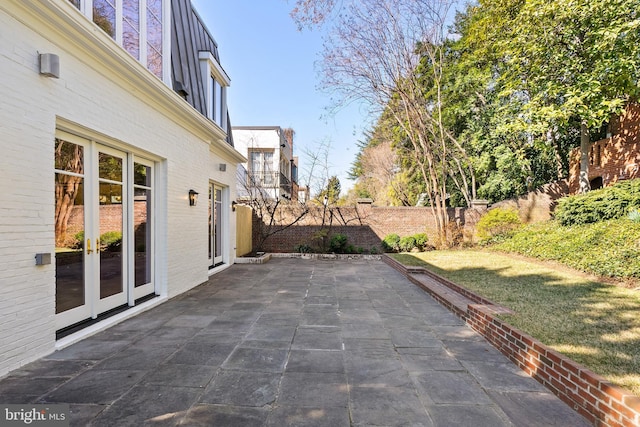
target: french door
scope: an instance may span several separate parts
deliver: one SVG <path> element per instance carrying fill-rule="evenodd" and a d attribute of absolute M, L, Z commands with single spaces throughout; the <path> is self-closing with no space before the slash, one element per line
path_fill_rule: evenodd
<path fill-rule="evenodd" d="M 223 189 L 215 184 L 210 183 L 208 192 L 209 210 L 208 234 L 209 238 L 209 267 L 212 268 L 223 263 L 222 247 L 223 217 L 222 205 Z"/>
<path fill-rule="evenodd" d="M 151 197 L 152 163 L 136 159 L 131 154 L 68 134 L 59 131 L 55 143 L 55 214 L 56 264 L 56 327 L 60 329 L 88 319 L 93 319 L 110 310 L 127 304 L 134 305 L 135 299 L 153 292 L 152 269 Z"/>

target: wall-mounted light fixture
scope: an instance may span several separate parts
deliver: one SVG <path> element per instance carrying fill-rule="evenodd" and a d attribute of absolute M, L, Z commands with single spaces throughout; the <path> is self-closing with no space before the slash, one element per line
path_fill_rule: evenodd
<path fill-rule="evenodd" d="M 54 54 L 48 53 L 43 53 L 39 55 L 40 68 L 39 73 L 44 76 L 48 77 L 59 78 L 60 74 L 59 56 Z"/>
<path fill-rule="evenodd" d="M 238 204 L 235 200 L 231 202 L 231 208 L 234 213 L 236 210 L 236 205 Z"/>
<path fill-rule="evenodd" d="M 198 193 L 194 190 L 192 189 L 188 191 L 189 199 L 189 205 L 192 206 L 196 206 L 198 197 Z"/>
<path fill-rule="evenodd" d="M 226 170 L 227 165 L 224 163 L 220 163 L 219 166 L 219 171 L 223 172 L 227 171 Z"/>

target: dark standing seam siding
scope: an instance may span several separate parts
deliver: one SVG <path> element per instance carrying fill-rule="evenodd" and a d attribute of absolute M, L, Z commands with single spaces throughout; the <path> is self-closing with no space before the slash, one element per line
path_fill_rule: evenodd
<path fill-rule="evenodd" d="M 219 63 L 217 45 L 195 11 L 192 8 L 190 0 L 171 0 L 172 20 L 172 74 L 173 82 L 180 81 L 188 92 L 187 101 L 197 110 L 205 116 L 207 115 L 206 106 L 206 84 L 208 76 L 202 76 L 199 58 L 199 51 L 206 51 L 210 52 Z M 227 132 L 227 142 L 233 146 L 231 132 Z M 228 129 L 231 129 L 229 118 L 227 114 Z"/>

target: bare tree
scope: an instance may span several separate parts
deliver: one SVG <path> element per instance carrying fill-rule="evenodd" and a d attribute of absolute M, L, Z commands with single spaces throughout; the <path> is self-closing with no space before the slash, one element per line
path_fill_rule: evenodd
<path fill-rule="evenodd" d="M 299 0 L 292 14 L 301 26 L 327 22 L 329 16 L 332 24 L 326 39 L 321 65 L 324 87 L 340 94 L 342 102 L 363 101 L 380 114 L 386 107 L 404 133 L 414 161 L 427 189 L 427 194 L 442 244 L 448 243 L 447 184 L 451 182 L 457 186 L 468 203 L 475 197 L 474 175 L 463 147 L 446 128 L 442 119 L 442 104 L 441 91 L 446 31 L 445 21 L 452 8 L 453 0 L 404 0 L 328 1 Z"/>
<path fill-rule="evenodd" d="M 258 251 L 262 250 L 265 243 L 268 238 L 300 223 L 311 211 L 307 200 L 301 202 L 294 196 L 291 200 L 277 196 L 277 192 L 265 185 L 265 180 L 247 170 L 240 164 L 237 170 L 238 194 L 238 201 L 252 208 L 254 214 L 258 219 L 254 243 L 254 248 Z M 328 181 L 329 166 L 328 162 L 330 146 L 329 140 L 324 140 L 318 144 L 316 151 L 308 150 L 303 151 L 306 157 L 304 164 L 308 166 L 299 180 L 306 180 L 305 187 L 322 188 Z M 327 206 L 325 204 L 323 214 L 325 218 Z"/>

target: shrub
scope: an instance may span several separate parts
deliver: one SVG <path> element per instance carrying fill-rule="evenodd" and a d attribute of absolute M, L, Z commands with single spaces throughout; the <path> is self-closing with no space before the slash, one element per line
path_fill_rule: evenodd
<path fill-rule="evenodd" d="M 477 236 L 483 241 L 499 241 L 503 240 L 511 234 L 522 225 L 522 223 L 516 210 L 512 208 L 496 208 L 491 210 L 482 216 L 476 225 Z"/>
<path fill-rule="evenodd" d="M 310 245 L 306 244 L 298 244 L 300 245 L 296 245 L 293 250 L 294 250 L 295 253 L 311 253 L 312 251 L 312 249 Z"/>
<path fill-rule="evenodd" d="M 118 252 L 121 250 L 122 238 L 122 233 L 117 231 L 110 231 L 103 233 L 100 237 L 100 244 L 102 250 L 108 250 L 114 252 Z"/>
<path fill-rule="evenodd" d="M 628 219 L 636 223 L 640 223 L 640 209 L 636 209 L 638 210 L 632 210 L 628 215 Z"/>
<path fill-rule="evenodd" d="M 400 240 L 400 236 L 394 233 L 386 235 L 382 242 L 382 246 L 385 252 L 398 252 L 400 248 L 399 246 Z"/>
<path fill-rule="evenodd" d="M 409 252 L 414 248 L 416 247 L 416 241 L 415 237 L 411 236 L 405 236 L 407 237 L 402 237 L 399 242 L 399 247 L 400 251 L 405 252 Z"/>
<path fill-rule="evenodd" d="M 347 241 L 348 239 L 346 235 L 338 233 L 333 235 L 330 240 L 329 245 L 329 252 L 340 253 L 346 253 L 348 248 L 347 245 Z"/>
<path fill-rule="evenodd" d="M 621 218 L 627 215 L 634 210 L 640 208 L 640 179 L 636 179 L 621 182 L 609 187 L 591 191 L 587 193 L 567 197 L 560 200 L 555 211 L 555 218 L 564 226 L 594 223 L 605 220 Z"/>
<path fill-rule="evenodd" d="M 424 233 L 418 233 L 413 236 L 413 237 L 415 241 L 415 247 L 421 251 L 423 251 L 426 249 L 428 242 L 428 238 L 426 234 Z"/>
<path fill-rule="evenodd" d="M 492 248 L 503 251 L 518 253 L 527 256 L 547 260 L 553 260 L 583 271 L 599 275 L 620 278 L 640 278 L 640 223 L 630 222 L 626 219 L 619 219 L 599 222 L 594 224 L 577 225 L 569 227 L 561 226 L 555 221 L 532 224 L 517 231 L 508 239 Z"/>
<path fill-rule="evenodd" d="M 72 248 L 76 249 L 80 249 L 84 248 L 84 231 L 81 231 L 76 233 L 73 237 L 74 241 L 71 245 Z"/>

